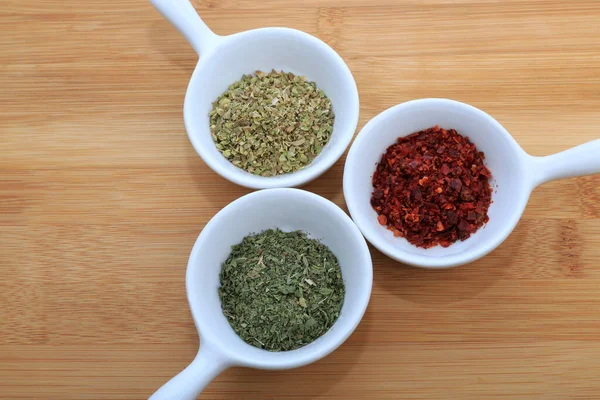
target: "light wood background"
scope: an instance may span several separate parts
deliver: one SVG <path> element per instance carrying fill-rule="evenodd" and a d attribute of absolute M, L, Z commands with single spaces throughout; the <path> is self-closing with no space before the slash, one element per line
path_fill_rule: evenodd
<path fill-rule="evenodd" d="M 207 168 L 189 144 L 181 117 L 185 89 L 197 59 L 190 46 L 145 0 L 0 0 L 0 399 L 144 399 L 191 361 L 199 344 L 186 301 L 184 279 L 187 257 L 196 237 L 213 214 L 248 191 L 225 181 Z M 238 369 L 226 371 L 206 388 L 204 399 L 591 399 L 600 397 L 600 176 L 554 182 L 535 190 L 521 222 L 508 240 L 485 259 L 457 269 L 437 271 L 415 269 L 393 262 L 373 249 L 375 275 L 372 300 L 361 326 L 339 350 L 314 365 L 291 371 L 273 372 Z M 206 22 L 220 35 L 263 26 L 289 26 L 314 34 L 333 46 L 347 62 L 359 85 L 361 100 L 360 128 L 376 114 L 397 103 L 420 97 L 447 97 L 474 104 L 497 118 L 529 153 L 543 156 L 600 137 L 600 1 L 384 0 L 201 0 L 194 3 Z M 305 188 L 343 205 L 341 160 L 327 174 Z"/>

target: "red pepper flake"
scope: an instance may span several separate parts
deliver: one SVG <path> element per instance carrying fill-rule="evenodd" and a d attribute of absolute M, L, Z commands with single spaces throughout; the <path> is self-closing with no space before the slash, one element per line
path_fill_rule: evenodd
<path fill-rule="evenodd" d="M 451 170 L 448 165 L 449 164 L 444 163 L 441 168 L 441 172 L 445 175 L 448 175 L 451 171 Z"/>
<path fill-rule="evenodd" d="M 483 162 L 485 157 L 468 138 L 461 135 L 454 129 L 445 130 L 436 126 L 398 139 L 396 143 L 388 147 L 373 175 L 373 191 L 370 203 L 378 214 L 378 222 L 391 230 L 396 237 L 403 236 L 411 243 L 419 247 L 427 248 L 439 245 L 447 247 L 458 240 L 464 240 L 474 233 L 489 220 L 487 212 L 491 202 L 490 172 Z"/>
<path fill-rule="evenodd" d="M 452 179 L 450 182 L 450 187 L 458 192 L 461 192 L 462 185 L 462 181 L 459 179 Z"/>

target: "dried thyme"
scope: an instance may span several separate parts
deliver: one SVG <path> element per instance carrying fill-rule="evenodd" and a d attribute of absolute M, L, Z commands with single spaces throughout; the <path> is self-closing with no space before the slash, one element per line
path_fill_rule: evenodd
<path fill-rule="evenodd" d="M 211 135 L 219 151 L 236 166 L 256 175 L 271 176 L 298 171 L 308 165 L 321 151 L 328 142 L 333 131 L 334 116 L 331 103 L 323 91 L 318 89 L 315 82 L 309 82 L 305 77 L 273 70 L 270 74 L 258 71 L 253 75 L 245 75 L 238 81 L 232 84 L 213 104 L 213 109 L 209 114 Z"/>

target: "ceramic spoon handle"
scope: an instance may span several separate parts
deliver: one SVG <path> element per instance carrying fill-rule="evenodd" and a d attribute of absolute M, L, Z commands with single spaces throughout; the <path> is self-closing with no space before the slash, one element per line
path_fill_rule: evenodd
<path fill-rule="evenodd" d="M 221 372 L 228 367 L 227 362 L 223 360 L 222 356 L 205 345 L 200 348 L 197 356 L 192 363 L 181 372 L 166 383 L 156 392 L 148 400 L 195 400 L 207 384 Z"/>
<path fill-rule="evenodd" d="M 205 53 L 215 44 L 219 37 L 202 21 L 189 0 L 150 0 L 151 4 L 173 25 L 174 25 L 193 47 L 198 54 Z"/>
<path fill-rule="evenodd" d="M 544 157 L 533 157 L 534 171 L 534 183 L 536 186 L 551 180 L 594 174 L 600 173 L 600 139 L 599 139 L 575 147 L 556 154 Z"/>

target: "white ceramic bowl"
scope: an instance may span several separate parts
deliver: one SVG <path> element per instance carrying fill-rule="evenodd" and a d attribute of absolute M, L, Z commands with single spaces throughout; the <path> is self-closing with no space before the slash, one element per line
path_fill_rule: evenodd
<path fill-rule="evenodd" d="M 345 341 L 357 326 L 365 311 L 370 297 L 372 282 L 372 263 L 368 247 L 361 233 L 349 217 L 335 204 L 315 194 L 297 189 L 269 189 L 251 193 L 236 200 L 217 213 L 204 228 L 193 247 L 189 260 L 186 278 L 187 294 L 193 317 L 201 339 L 201 347 L 195 359 L 185 370 L 168 382 L 152 396 L 150 400 L 194 400 L 207 383 L 225 368 L 234 365 L 266 369 L 282 369 L 298 367 L 315 361 L 329 354 Z M 302 230 L 327 245 L 338 258 L 346 290 L 344 302 L 339 318 L 327 333 L 312 343 L 296 350 L 283 352 L 271 352 L 254 347 L 244 342 L 233 330 L 222 312 L 218 293 L 220 267 L 231 251 L 231 246 L 240 242 L 247 235 L 276 227 L 285 231 Z"/>
<path fill-rule="evenodd" d="M 452 267 L 471 262 L 487 254 L 503 242 L 512 231 L 519 220 L 534 187 L 549 180 L 596 173 L 600 172 L 600 140 L 596 140 L 557 154 L 545 157 L 534 157 L 527 154 L 501 124 L 484 112 L 467 104 L 445 99 L 422 99 L 406 102 L 386 110 L 367 123 L 356 138 L 349 152 L 345 166 L 343 184 L 346 203 L 353 219 L 369 242 L 391 258 L 415 266 L 430 268 Z M 398 238 L 377 222 L 377 214 L 369 204 L 373 189 L 372 178 L 376 166 L 385 150 L 399 138 L 436 125 L 448 129 L 453 128 L 470 139 L 485 156 L 485 163 L 492 173 L 493 201 L 488 211 L 489 222 L 464 242 L 459 241 L 446 248 L 439 246 L 427 249 L 418 248 L 403 238 Z"/>
<path fill-rule="evenodd" d="M 201 57 L 192 75 L 185 98 L 184 111 L 185 125 L 191 142 L 197 152 L 209 167 L 226 179 L 243 186 L 254 188 L 296 187 L 306 183 L 318 177 L 333 165 L 342 155 L 352 139 L 358 122 L 359 100 L 356 84 L 350 70 L 340 56 L 329 46 L 315 37 L 301 31 L 284 28 L 262 28 L 222 37 L 215 34 L 204 24 L 188 0 L 150 0 L 157 10 L 182 33 Z M 262 177 L 251 174 L 235 166 L 218 151 L 210 134 L 208 114 L 212 108 L 212 103 L 234 82 L 240 79 L 245 74 L 251 74 L 258 70 L 269 72 L 272 68 L 305 76 L 323 90 L 331 101 L 335 115 L 334 129 L 330 140 L 313 162 L 300 171 L 273 177 Z"/>

